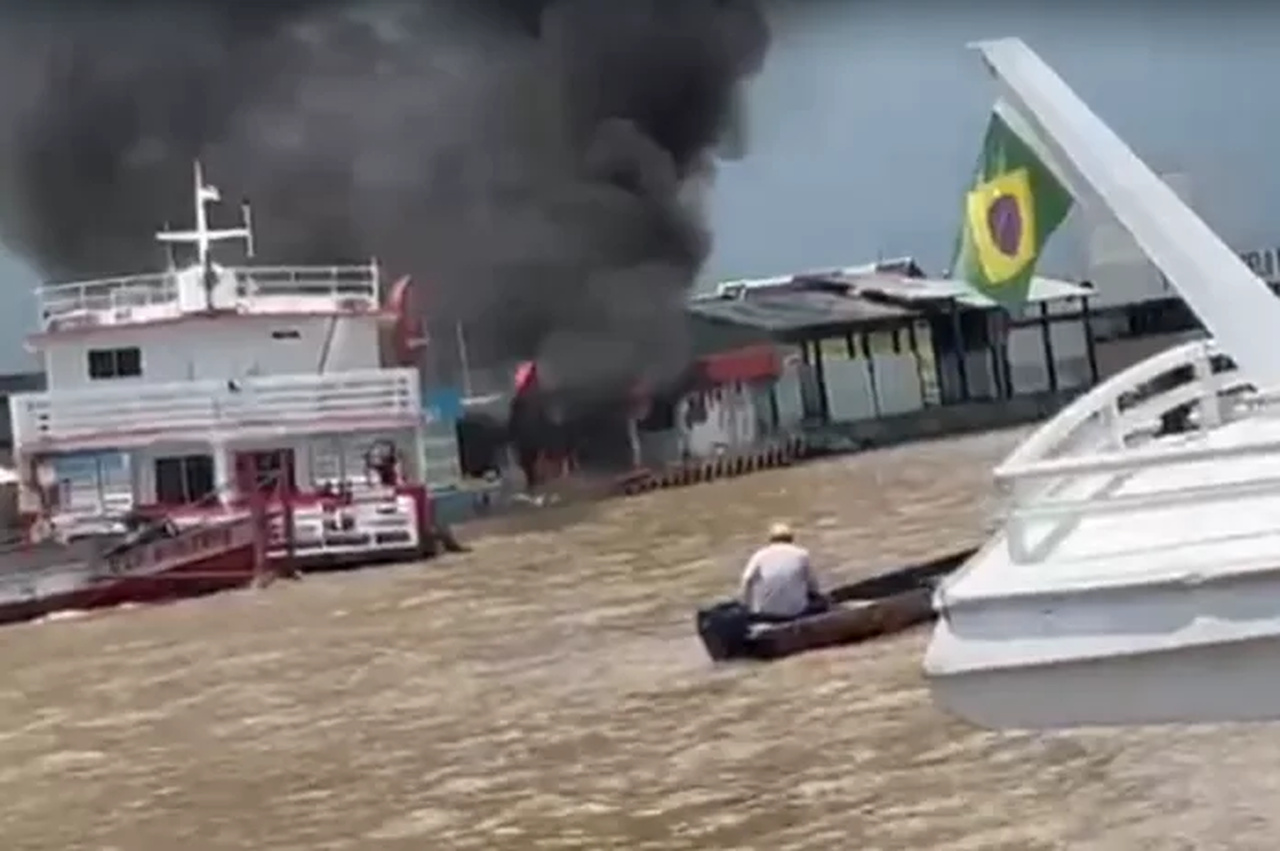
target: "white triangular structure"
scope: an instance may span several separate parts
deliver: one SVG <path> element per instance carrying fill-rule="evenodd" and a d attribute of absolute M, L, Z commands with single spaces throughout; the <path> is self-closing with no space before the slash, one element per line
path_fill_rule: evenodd
<path fill-rule="evenodd" d="M 1166 300 L 1176 295 L 1168 281 L 1137 245 L 1129 234 L 1101 204 L 1087 210 L 1083 218 L 1083 240 L 1087 261 L 1087 278 L 1096 288 L 1096 294 L 1089 300 L 1095 315 L 1110 308 Z M 1197 200 L 1191 174 L 1176 172 L 1159 174 L 1161 178 L 1191 209 L 1196 210 Z M 1105 334 L 1110 317 L 1094 330 Z M 1118 316 L 1113 321 L 1122 328 L 1127 318 Z"/>
<path fill-rule="evenodd" d="M 1000 86 L 999 98 L 1018 114 L 1083 205 L 1102 205 L 1133 238 L 1217 339 L 1172 348 L 1100 385 L 1040 428 L 995 471 L 1009 501 L 1002 529 L 937 594 L 938 623 L 924 663 L 935 698 L 945 707 L 983 726 L 1033 728 L 1280 718 L 1280 521 L 1280 418 L 1271 403 L 1280 397 L 1280 300 L 1020 39 L 1005 39 L 976 45 Z"/>

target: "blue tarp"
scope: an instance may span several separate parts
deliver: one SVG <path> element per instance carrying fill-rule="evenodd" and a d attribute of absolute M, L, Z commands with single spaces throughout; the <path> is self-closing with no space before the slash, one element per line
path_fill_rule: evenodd
<path fill-rule="evenodd" d="M 450 387 L 439 387 L 426 390 L 423 395 L 424 414 L 430 422 L 455 422 L 460 419 L 463 413 L 462 393 L 457 389 Z"/>

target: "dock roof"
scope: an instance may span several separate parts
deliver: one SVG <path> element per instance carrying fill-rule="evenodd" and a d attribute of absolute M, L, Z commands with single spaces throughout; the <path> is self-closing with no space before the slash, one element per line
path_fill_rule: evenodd
<path fill-rule="evenodd" d="M 696 297 L 689 302 L 689 312 L 696 317 L 776 335 L 836 333 L 854 327 L 893 324 L 954 304 L 964 308 L 983 310 L 995 308 L 998 304 L 960 280 L 930 277 L 909 257 L 870 264 L 751 280 L 737 280 L 719 284 L 714 294 Z M 1095 292 L 1090 286 L 1037 275 L 1031 283 L 1027 301 L 1034 304 L 1088 298 Z"/>
<path fill-rule="evenodd" d="M 796 282 L 785 286 L 754 292 L 698 298 L 690 302 L 688 308 L 693 315 L 709 320 L 749 327 L 775 335 L 786 335 L 805 332 L 837 331 L 854 325 L 895 324 L 919 315 L 919 311 L 906 307 L 869 300 L 852 293 L 802 282 Z"/>
<path fill-rule="evenodd" d="M 855 293 L 859 292 L 906 301 L 925 303 L 953 299 L 963 306 L 977 308 L 990 308 L 997 305 L 993 300 L 979 293 L 964 281 L 947 277 L 930 277 L 910 256 L 852 266 L 806 271 L 793 274 L 765 278 L 733 280 L 719 284 L 715 291 L 718 296 L 754 294 L 791 288 L 801 285 Z M 1045 276 L 1037 276 L 1032 279 L 1027 300 L 1033 303 L 1090 297 L 1095 293 L 1090 286 Z"/>
<path fill-rule="evenodd" d="M 861 274 L 843 274 L 818 278 L 818 282 L 834 286 L 843 286 L 854 292 L 918 303 L 924 303 L 954 300 L 962 306 L 983 309 L 997 307 L 997 302 L 975 290 L 965 281 L 943 278 L 914 277 L 876 272 Z M 1029 304 L 1090 297 L 1095 293 L 1091 287 L 1063 280 L 1037 276 L 1032 279 L 1026 299 Z"/>

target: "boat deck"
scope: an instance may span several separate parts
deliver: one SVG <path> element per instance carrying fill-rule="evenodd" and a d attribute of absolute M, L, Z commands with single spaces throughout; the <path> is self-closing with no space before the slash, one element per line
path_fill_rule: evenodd
<path fill-rule="evenodd" d="M 61 567 L 71 568 L 84 566 L 91 562 L 96 553 L 123 539 L 122 534 L 81 538 L 66 544 L 49 542 L 37 544 L 13 543 L 0 549 L 0 586 L 10 577 L 25 573 L 42 572 Z"/>
<path fill-rule="evenodd" d="M 1032 563 L 1017 563 L 1009 545 L 1014 530 L 1007 529 L 979 554 L 947 589 L 948 602 L 1051 591 L 1055 593 L 1111 588 L 1171 581 L 1182 582 L 1280 568 L 1280 452 L 1194 460 L 1137 470 L 1085 475 L 1071 480 L 1052 494 L 1055 501 L 1076 501 L 1091 508 L 1077 517 L 1036 519 L 1033 505 L 1021 534 L 1043 549 Z M 1280 419 L 1261 415 L 1206 431 L 1160 441 L 1163 445 L 1209 450 L 1280 441 Z"/>
<path fill-rule="evenodd" d="M 1263 389 L 1218 357 L 1214 344 L 1191 342 L 1150 358 L 1093 389 L 1039 428 L 994 473 L 1010 497 L 1001 530 L 933 598 L 940 616 L 923 663 L 936 701 L 967 720 L 992 728 L 1060 728 L 1084 725 L 1280 719 L 1280 693 L 1271 686 L 1280 631 L 1280 391 Z"/>
<path fill-rule="evenodd" d="M 91 571 L 94 555 L 119 540 L 121 536 L 95 536 L 74 541 L 68 544 L 45 543 L 12 545 L 0 551 L 0 603 L 46 596 L 66 592 L 82 585 L 87 572 Z"/>
<path fill-rule="evenodd" d="M 1269 648 L 1280 634 L 1280 418 L 1264 412 L 1191 434 L 1157 439 L 1127 454 L 1138 463 L 1107 470 L 1112 453 L 1063 459 L 1066 468 L 1097 460 L 1088 474 L 1064 477 L 1014 505 L 1009 523 L 934 598 L 943 613 L 924 660 L 938 701 L 964 717 L 990 727 L 1041 727 L 1214 719 L 1245 720 L 1278 717 L 1275 696 L 1248 684 L 1264 681 L 1257 667 L 1271 668 Z M 1200 690 L 1189 683 L 1213 683 Z M 1236 695 L 1224 702 L 1213 695 Z"/>

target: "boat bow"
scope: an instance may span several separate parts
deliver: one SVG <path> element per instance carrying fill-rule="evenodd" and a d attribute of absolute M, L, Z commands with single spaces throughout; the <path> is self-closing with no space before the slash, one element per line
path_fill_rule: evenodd
<path fill-rule="evenodd" d="M 1182 345 L 1136 366 L 1094 389 L 1037 431 L 997 469 L 996 479 L 1007 500 L 1002 528 L 934 598 L 940 619 L 924 663 L 936 696 L 948 709 L 993 728 L 1194 720 L 1201 717 L 1263 717 L 1280 712 L 1280 691 L 1271 703 L 1235 701 L 1235 691 L 1205 690 L 1190 658 L 1203 659 L 1207 672 L 1237 671 L 1213 655 L 1243 642 L 1269 641 L 1280 634 L 1280 432 L 1275 410 L 1210 342 Z M 1202 706 L 1194 699 L 1224 701 L 1222 706 Z"/>

